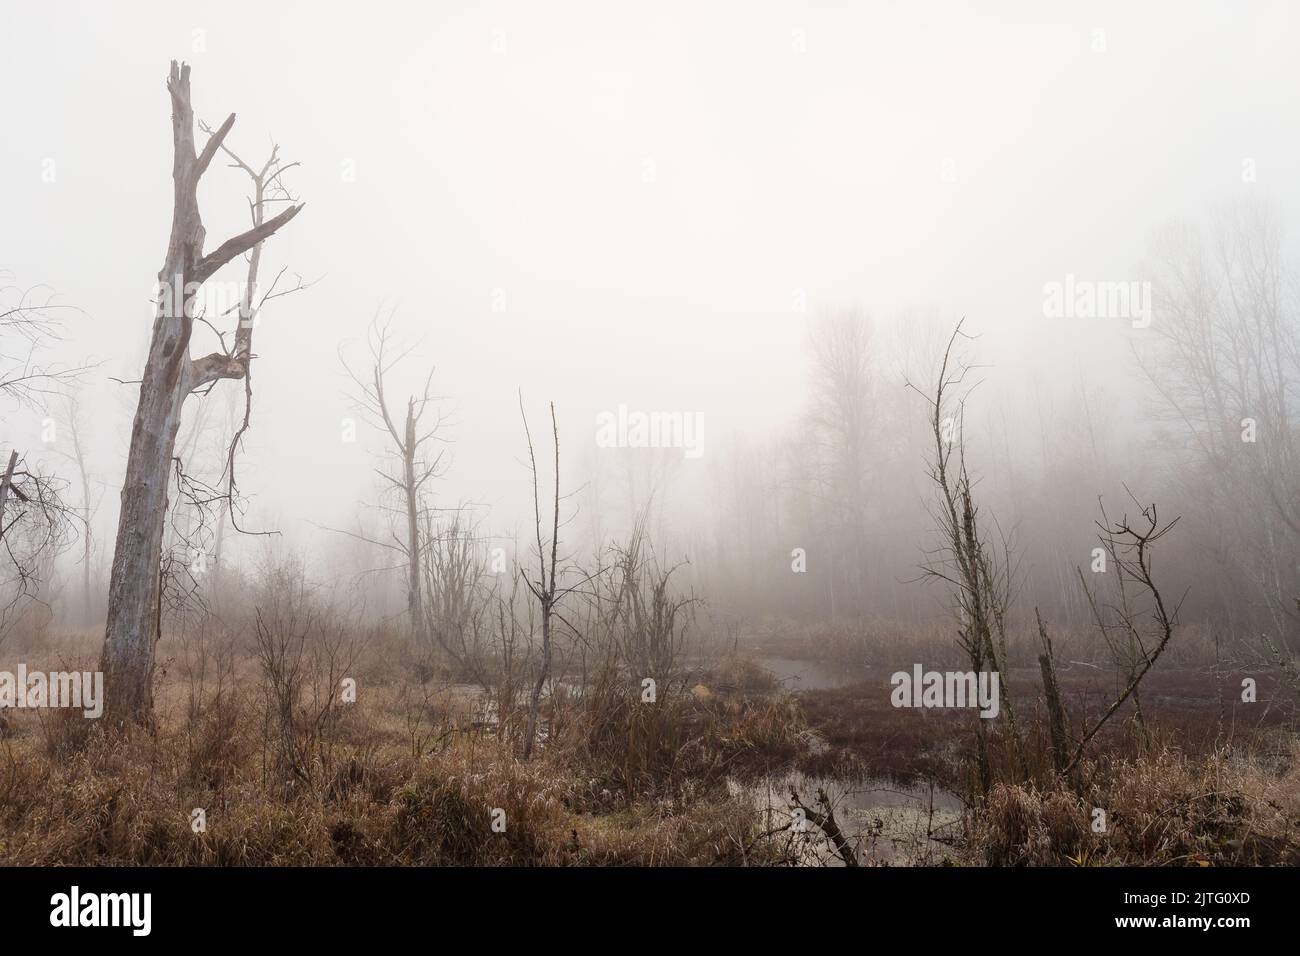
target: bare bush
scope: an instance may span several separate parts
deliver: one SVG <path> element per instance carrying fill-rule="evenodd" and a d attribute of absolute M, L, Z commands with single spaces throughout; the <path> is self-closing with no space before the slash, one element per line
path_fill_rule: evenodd
<path fill-rule="evenodd" d="M 1102 605 L 1079 573 L 1097 624 L 1126 678 L 1126 686 L 1104 713 L 1082 737 L 1066 770 L 1067 775 L 1078 764 L 1088 743 L 1130 697 L 1134 700 L 1138 722 L 1145 741 L 1150 742 L 1141 715 L 1139 691 L 1142 680 L 1164 652 L 1174 636 L 1180 606 L 1167 604 L 1153 577 L 1153 551 L 1155 543 L 1173 528 L 1178 518 L 1161 525 L 1156 504 L 1141 506 L 1141 520 L 1132 525 L 1126 515 L 1112 525 L 1103 512 L 1100 539 L 1110 560 L 1114 599 Z"/>
<path fill-rule="evenodd" d="M 295 589 L 281 594 L 275 602 L 255 610 L 256 657 L 262 673 L 264 743 L 269 750 L 270 763 L 263 765 L 291 785 L 296 781 L 307 787 L 332 770 L 336 739 L 334 733 L 346 710 L 342 695 L 344 678 L 353 675 L 362 642 L 333 609 L 322 608 L 301 580 Z"/>

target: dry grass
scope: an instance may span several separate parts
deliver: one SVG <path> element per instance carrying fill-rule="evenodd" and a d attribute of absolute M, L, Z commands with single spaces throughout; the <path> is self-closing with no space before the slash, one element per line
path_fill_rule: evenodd
<path fill-rule="evenodd" d="M 704 676 L 705 686 L 714 692 L 760 694 L 769 694 L 778 690 L 779 684 L 774 674 L 765 669 L 753 653 L 733 651 L 724 655 Z"/>
<path fill-rule="evenodd" d="M 790 862 L 780 840 L 760 837 L 770 824 L 738 781 L 798 768 L 808 774 L 931 780 L 956 792 L 969 792 L 972 741 L 970 713 L 894 709 L 889 702 L 888 671 L 908 664 L 915 648 L 902 638 L 880 650 L 869 678 L 853 686 L 784 696 L 754 656 L 732 652 L 693 676 L 661 685 L 654 705 L 642 703 L 640 684 L 610 669 L 575 687 L 561 685 L 542 711 L 545 741 L 532 761 L 522 762 L 516 722 L 482 720 L 481 689 L 454 682 L 452 672 L 395 632 L 373 631 L 347 673 L 358 681 L 357 703 L 319 708 L 333 674 L 328 656 L 305 651 L 302 691 L 287 716 L 251 634 L 199 630 L 161 645 L 155 731 L 114 737 L 70 711 L 11 711 L 0 734 L 0 863 L 15 865 L 757 865 Z M 1173 670 L 1151 675 L 1144 700 L 1153 742 L 1147 751 L 1126 710 L 1097 738 L 1077 791 L 1054 781 L 1033 672 L 1013 672 L 1031 782 L 1016 785 L 994 734 L 996 785 L 985 802 L 968 810 L 954 859 L 987 865 L 1180 864 L 1294 864 L 1300 861 L 1300 771 L 1288 730 L 1294 711 L 1271 679 L 1260 678 L 1261 706 L 1243 705 L 1216 689 L 1239 684 L 1240 675 Z M 1072 727 L 1094 715 L 1113 691 L 1113 677 L 1081 666 L 1061 675 Z M 61 636 L 41 650 L 21 653 L 29 669 L 92 669 L 97 636 Z M 1107 832 L 1091 831 L 1093 807 L 1106 810 Z M 207 813 L 204 833 L 190 827 L 195 807 Z M 493 810 L 504 810 L 505 831 L 493 831 Z"/>
<path fill-rule="evenodd" d="M 518 759 L 518 743 L 475 720 L 475 689 L 431 681 L 421 684 L 383 638 L 357 658 L 358 702 L 330 706 L 328 718 L 305 728 L 299 717 L 313 714 L 315 699 L 305 693 L 286 729 L 276 723 L 282 711 L 250 652 L 224 647 L 212 636 L 205 647 L 171 641 L 168 671 L 157 683 L 157 729 L 117 735 L 71 711 L 13 711 L 0 750 L 0 862 L 12 865 L 696 865 L 771 862 L 756 841 L 759 813 L 745 798 L 727 792 L 727 776 L 791 755 L 798 746 L 798 718 L 788 702 L 680 695 L 643 706 L 633 689 L 606 688 L 605 698 L 572 705 L 563 729 L 527 764 Z M 296 738 L 295 761 L 283 760 L 284 733 Z M 206 830 L 196 833 L 190 823 L 196 807 L 206 813 Z M 504 811 L 504 831 L 492 829 L 496 809 Z"/>
<path fill-rule="evenodd" d="M 985 807 L 972 816 L 971 844 L 988 865 L 1297 865 L 1300 861 L 1300 761 L 1300 750 L 1294 751 L 1281 773 L 1261 765 L 1259 760 L 1224 751 L 1193 759 L 1168 748 L 1151 759 L 1126 759 L 1089 768 L 1094 780 L 1082 797 L 1063 787 L 996 786 Z M 1105 831 L 1093 832 L 1095 810 L 1105 813 Z"/>

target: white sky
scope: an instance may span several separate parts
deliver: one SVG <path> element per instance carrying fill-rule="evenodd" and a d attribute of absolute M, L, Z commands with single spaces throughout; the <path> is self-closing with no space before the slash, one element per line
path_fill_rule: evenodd
<path fill-rule="evenodd" d="M 494 503 L 497 525 L 513 522 L 527 490 L 516 390 L 523 389 L 537 433 L 548 398 L 557 401 L 572 477 L 592 449 L 595 412 L 616 407 L 703 412 L 714 449 L 736 431 L 758 436 L 795 419 L 805 400 L 804 326 L 820 308 L 860 305 L 885 318 L 917 306 L 985 333 L 980 354 L 1013 379 L 1032 366 L 1063 380 L 1127 352 L 1123 325 L 1071 325 L 1042 317 L 1042 284 L 1066 276 L 1134 280 L 1150 232 L 1172 217 L 1198 218 L 1245 193 L 1270 197 L 1291 224 L 1300 217 L 1295 3 L 457 3 L 0 3 L 0 267 L 22 286 L 46 284 L 85 314 L 70 320 L 61 357 L 104 361 L 87 383 L 87 413 L 96 431 L 92 467 L 109 485 L 102 522 L 113 523 L 135 390 L 107 380 L 138 378 L 152 318 L 148 301 L 171 221 L 168 59 L 189 60 L 197 114 L 212 124 L 238 113 L 229 146 L 259 159 L 273 134 L 286 157 L 303 163 L 290 180 L 308 207 L 266 250 L 267 262 L 324 281 L 268 307 L 256 334 L 254 429 L 241 467 L 254 525 L 311 535 L 308 520 L 347 525 L 358 501 L 374 499 L 377 436 L 342 444 L 339 421 L 350 413 L 335 352 L 343 341 L 359 343 L 378 304 L 398 305 L 398 327 L 437 368 L 436 389 L 451 400 L 454 465 L 439 495 Z M 245 226 L 242 174 L 214 165 L 201 192 L 210 247 Z M 40 428 L 33 415 L 0 408 L 5 436 L 30 441 Z M 1242 160 L 1254 160 L 1258 181 L 1242 183 Z M 793 310 L 795 290 L 805 290 L 808 314 Z M 504 290 L 506 312 L 492 311 L 494 290 Z M 404 387 L 424 379 L 413 362 Z"/>

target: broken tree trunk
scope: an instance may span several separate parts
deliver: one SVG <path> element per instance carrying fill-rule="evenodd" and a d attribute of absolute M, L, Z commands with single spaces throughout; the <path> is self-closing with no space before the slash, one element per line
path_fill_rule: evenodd
<path fill-rule="evenodd" d="M 792 785 L 790 789 L 792 806 L 804 813 L 806 820 L 813 823 L 826 835 L 837 855 L 846 867 L 858 867 L 859 863 L 856 850 L 843 833 L 835 818 L 832 804 L 824 789 L 819 787 L 817 793 L 817 801 L 823 812 L 819 812 L 803 804 L 796 789 Z"/>
<path fill-rule="evenodd" d="M 130 442 L 110 583 L 105 643 L 101 660 L 106 686 L 106 712 L 117 722 L 148 720 L 152 706 L 152 680 L 160 614 L 160 556 L 174 448 L 184 402 L 194 389 L 222 378 L 242 378 L 247 372 L 251 348 L 210 355 L 194 361 L 189 355 L 195 297 L 204 282 L 226 263 L 253 248 L 293 218 L 303 207 L 298 203 L 204 255 L 205 232 L 197 199 L 197 184 L 236 120 L 233 113 L 209 139 L 196 155 L 189 65 L 172 62 L 167 86 L 172 106 L 174 211 L 166 259 L 158 275 L 159 299 Z"/>
<path fill-rule="evenodd" d="M 1043 653 L 1039 655 L 1040 668 L 1049 720 L 1049 726 L 1054 769 L 1064 775 L 1067 769 L 1069 756 L 1066 732 L 1066 716 L 1061 698 L 1056 674 L 1051 640 L 1036 607 L 1035 611 Z"/>

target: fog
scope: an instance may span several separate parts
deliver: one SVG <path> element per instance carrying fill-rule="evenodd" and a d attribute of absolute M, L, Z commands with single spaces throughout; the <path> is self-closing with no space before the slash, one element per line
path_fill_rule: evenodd
<path fill-rule="evenodd" d="M 852 611 L 895 618 L 927 613 L 934 600 L 909 582 L 927 547 L 925 401 L 904 382 L 927 388 L 950 331 L 964 317 L 964 357 L 978 367 L 965 432 L 991 513 L 1070 573 L 1089 559 L 1097 494 L 1172 498 L 1177 461 L 1151 452 L 1168 416 L 1135 364 L 1170 315 L 1151 256 L 1156 240 L 1178 221 L 1206 230 L 1235 209 L 1267 210 L 1283 236 L 1295 234 L 1300 128 L 1287 120 L 1297 102 L 1296 9 L 1287 3 L 1001 4 L 657 4 L 626 9 L 597 4 L 166 4 L 4 4 L 0 24 L 5 146 L 0 151 L 0 262 L 10 298 L 28 289 L 55 305 L 62 330 L 39 362 L 90 368 L 66 389 L 78 395 L 94 500 L 95 574 L 106 588 L 126 455 L 172 206 L 167 64 L 172 57 L 192 65 L 196 119 L 215 128 L 231 110 L 239 117 L 226 145 L 253 162 L 278 142 L 303 213 L 265 244 L 263 276 L 310 287 L 266 303 L 257 320 L 251 427 L 237 456 L 243 527 L 279 536 L 233 538 L 227 559 L 249 564 L 268 545 L 304 555 L 319 581 L 342 580 L 375 561 L 340 562 L 350 531 L 382 529 L 387 437 L 360 418 L 340 356 L 364 371 L 368 328 L 379 313 L 410 352 L 388 385 L 402 403 L 432 368 L 444 458 L 428 506 L 471 505 L 494 542 L 531 539 L 532 492 L 521 402 L 542 460 L 547 458 L 551 401 L 559 424 L 564 550 L 585 556 L 621 534 L 649 507 L 655 548 L 667 561 L 691 561 L 694 587 L 719 610 L 827 615 L 824 584 L 764 602 L 746 589 L 789 569 L 791 549 L 826 545 L 776 513 L 801 442 L 816 442 L 818 324 L 860 314 L 871 328 L 871 493 L 862 492 L 872 581 Z M 81 493 L 69 464 L 63 405 L 3 404 L 4 438 Z M 1052 317 L 1045 286 L 1071 281 L 1155 284 L 1148 317 Z M 698 450 L 599 447 L 599 416 L 624 408 L 699 422 Z M 242 383 L 227 381 L 187 403 L 180 447 L 200 413 L 213 428 L 185 465 L 215 481 L 243 401 Z M 218 158 L 199 190 L 210 245 L 247 227 L 247 178 Z M 75 593 L 76 548 L 61 557 L 55 582 Z M 757 542 L 735 530 L 759 515 L 771 520 Z M 214 350 L 217 336 L 196 325 L 192 354 Z M 382 579 L 400 600 L 401 571 Z M 217 278 L 238 281 L 238 262 Z"/>
<path fill-rule="evenodd" d="M 297 940 L 350 922 L 310 919 L 339 884 L 248 885 L 263 868 L 367 867 L 352 913 L 425 912 L 429 867 L 491 866 L 503 876 L 579 866 L 1069 868 L 1181 867 L 1176 887 L 1030 877 L 1029 893 L 974 875 L 958 892 L 870 891 L 894 926 L 1004 929 L 988 914 L 1069 914 L 1070 925 L 1249 926 L 1272 898 L 1221 869 L 1300 864 L 1300 125 L 1300 11 L 1290 2 L 481 2 L 0 3 L 0 866 L 23 867 L 11 910 L 38 923 L 190 930 L 197 868 L 238 868 L 230 926 L 269 909 Z M 512 886 L 493 898 L 553 903 Z M 400 870 L 421 867 L 408 906 Z"/>

